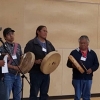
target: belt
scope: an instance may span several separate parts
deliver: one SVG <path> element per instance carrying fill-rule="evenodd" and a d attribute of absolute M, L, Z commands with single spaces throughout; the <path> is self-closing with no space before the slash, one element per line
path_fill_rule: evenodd
<path fill-rule="evenodd" d="M 16 75 L 20 74 L 19 73 L 18 71 L 14 71 L 10 69 L 9 72 L 10 73 Z"/>
<path fill-rule="evenodd" d="M 17 76 L 19 73 L 19 72 L 14 73 L 10 72 L 8 73 L 10 73 Z"/>

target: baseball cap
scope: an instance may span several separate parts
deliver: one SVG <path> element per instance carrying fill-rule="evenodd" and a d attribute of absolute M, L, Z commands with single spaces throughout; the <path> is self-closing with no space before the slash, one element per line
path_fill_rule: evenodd
<path fill-rule="evenodd" d="M 10 28 L 6 28 L 3 30 L 3 34 L 4 38 L 8 33 L 9 35 L 9 32 L 16 32 L 12 29 Z"/>

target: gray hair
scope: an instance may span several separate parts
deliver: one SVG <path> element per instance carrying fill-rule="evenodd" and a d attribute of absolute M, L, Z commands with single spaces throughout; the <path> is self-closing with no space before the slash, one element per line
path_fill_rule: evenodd
<path fill-rule="evenodd" d="M 82 35 L 78 40 L 80 43 L 80 40 L 86 39 L 88 43 L 89 41 L 89 40 L 88 36 L 84 35 Z"/>

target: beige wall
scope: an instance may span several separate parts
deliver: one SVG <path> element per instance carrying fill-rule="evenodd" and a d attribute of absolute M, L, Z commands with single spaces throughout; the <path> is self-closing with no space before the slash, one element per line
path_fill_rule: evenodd
<path fill-rule="evenodd" d="M 96 51 L 97 55 L 100 61 L 100 12 L 100 0 L 8 0 L 0 0 L 0 24 L 3 28 L 8 27 L 12 27 L 16 32 L 15 36 L 17 36 L 15 40 L 21 44 L 23 49 L 28 40 L 32 39 L 35 35 L 35 31 L 37 27 L 37 26 L 42 24 L 47 26 L 48 30 L 48 38 L 54 45 L 61 55 L 62 58 L 59 66 L 51 75 L 51 82 L 49 91 L 49 95 L 69 95 L 74 94 L 74 91 L 72 85 L 71 86 L 72 71 L 66 67 L 66 64 L 67 58 L 69 54 L 74 48 L 78 47 L 78 43 L 77 41 L 80 36 L 84 34 L 88 35 L 90 39 L 90 48 L 91 48 Z M 99 93 L 100 91 L 100 77 L 99 79 L 100 73 L 100 69 L 94 73 L 94 78 L 92 88 L 92 93 Z M 29 95 L 29 86 L 26 80 L 24 80 L 24 97 L 28 97 Z M 2 31 L 0 31 L 0 37 L 2 37 Z"/>
<path fill-rule="evenodd" d="M 89 3 L 96 3 L 94 4 L 98 3 L 96 4 L 100 3 L 100 0 L 62 0 L 65 1 L 70 1 L 74 2 L 72 1 L 76 2 Z"/>

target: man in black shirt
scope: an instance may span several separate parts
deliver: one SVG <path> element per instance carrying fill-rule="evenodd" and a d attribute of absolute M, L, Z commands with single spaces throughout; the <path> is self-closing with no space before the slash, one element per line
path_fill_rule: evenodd
<path fill-rule="evenodd" d="M 25 53 L 29 51 L 34 53 L 35 55 L 35 62 L 30 72 L 30 80 L 31 84 L 30 91 L 30 99 L 28 100 L 38 100 L 37 96 L 40 89 L 40 96 L 39 100 L 48 100 L 48 93 L 50 80 L 50 76 L 48 73 L 47 75 L 42 73 L 40 70 L 40 66 L 43 58 L 50 52 L 55 51 L 55 49 L 53 45 L 52 45 L 50 41 L 46 40 L 47 33 L 47 29 L 46 26 L 42 26 L 42 25 L 38 27 L 36 31 L 36 37 L 28 42 L 26 45 L 25 49 L 24 50 Z"/>
<path fill-rule="evenodd" d="M 68 67 L 73 69 L 73 73 L 72 84 L 74 88 L 75 92 L 75 95 L 74 100 L 80 100 L 82 97 L 82 100 L 90 100 L 91 96 L 91 90 L 92 86 L 93 74 L 99 67 L 99 65 L 98 58 L 96 54 L 93 50 L 88 47 L 89 45 L 89 40 L 88 36 L 84 35 L 82 35 L 79 39 L 79 47 L 76 49 L 72 51 L 71 51 L 70 55 L 72 55 L 79 64 L 80 65 L 82 66 L 85 71 L 86 72 L 82 73 L 76 68 L 78 67 L 75 67 L 73 63 L 68 59 L 67 64 Z"/>

